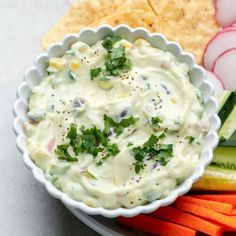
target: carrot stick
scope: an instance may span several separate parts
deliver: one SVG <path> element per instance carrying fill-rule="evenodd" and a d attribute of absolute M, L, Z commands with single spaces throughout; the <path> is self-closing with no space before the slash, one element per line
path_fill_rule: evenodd
<path fill-rule="evenodd" d="M 220 194 L 227 194 L 225 195 L 229 194 L 233 194 L 236 195 L 236 191 L 221 191 Z"/>
<path fill-rule="evenodd" d="M 231 213 L 232 216 L 236 216 L 236 209 L 233 209 Z"/>
<path fill-rule="evenodd" d="M 184 201 L 177 199 L 174 204 L 177 208 L 193 214 L 199 216 L 206 218 L 211 219 L 225 226 L 230 227 L 236 230 L 236 219 L 232 218 L 234 217 L 227 216 L 209 209 L 198 206 L 194 204 L 188 203 Z"/>
<path fill-rule="evenodd" d="M 157 217 L 172 222 L 191 228 L 209 235 L 214 236 L 219 236 L 221 235 L 223 231 L 223 227 L 219 225 L 212 223 L 208 222 L 208 221 L 190 214 L 170 206 L 166 206 L 168 207 L 162 207 L 160 208 L 156 211 L 152 213 L 151 212 L 151 216 Z"/>
<path fill-rule="evenodd" d="M 202 207 L 210 209 L 214 211 L 219 212 L 223 214 L 231 214 L 232 210 L 233 210 L 233 206 L 231 204 L 227 203 L 223 203 L 215 201 L 202 199 L 197 198 L 189 196 L 182 196 L 177 199 L 179 199 L 189 203 L 195 204 Z"/>
<path fill-rule="evenodd" d="M 233 209 L 231 213 L 229 214 L 225 214 L 232 217 L 236 217 L 236 209 Z"/>
<path fill-rule="evenodd" d="M 208 195 L 192 195 L 190 196 L 195 197 L 197 198 L 209 200 L 222 202 L 232 204 L 236 209 L 236 193 L 235 195 L 231 194 L 208 194 L 210 195 L 206 194 Z"/>
<path fill-rule="evenodd" d="M 146 233 L 150 233 L 155 235 L 176 236 L 195 236 L 196 234 L 196 230 L 190 229 L 186 227 L 172 223 L 158 219 L 145 215 L 139 215 L 131 218 L 121 217 L 117 218 L 118 223 L 142 231 Z"/>

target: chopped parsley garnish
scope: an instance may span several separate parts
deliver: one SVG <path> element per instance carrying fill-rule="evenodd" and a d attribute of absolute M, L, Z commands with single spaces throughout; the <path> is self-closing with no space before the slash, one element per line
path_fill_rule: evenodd
<path fill-rule="evenodd" d="M 168 163 L 168 159 L 173 156 L 173 145 L 171 144 L 158 144 L 159 140 L 165 137 L 165 136 L 164 132 L 159 136 L 155 136 L 157 135 L 152 134 L 149 138 L 143 145 L 144 146 L 138 146 L 131 149 L 131 152 L 134 157 L 135 161 L 135 172 L 138 174 L 143 168 L 144 170 L 144 161 L 145 157 L 151 158 L 157 162 L 161 165 L 165 165 Z"/>
<path fill-rule="evenodd" d="M 153 126 L 157 126 L 164 121 L 160 118 L 158 117 L 152 117 L 151 120 L 151 122 Z"/>
<path fill-rule="evenodd" d="M 119 35 L 113 34 L 111 35 L 106 36 L 103 40 L 102 45 L 106 50 L 108 50 L 112 49 L 112 48 L 114 44 L 122 39 Z"/>
<path fill-rule="evenodd" d="M 91 80 L 92 80 L 98 76 L 101 72 L 101 67 L 96 68 L 92 69 L 90 71 Z"/>
<path fill-rule="evenodd" d="M 79 160 L 75 157 L 73 157 L 69 154 L 68 150 L 69 146 L 68 144 L 61 144 L 63 145 L 58 145 L 55 151 L 55 152 L 58 156 L 59 161 L 60 160 L 64 160 L 70 162 L 74 162 Z"/>
<path fill-rule="evenodd" d="M 109 157 L 112 156 L 116 156 L 119 152 L 120 151 L 117 145 L 118 144 L 112 144 L 108 146 L 107 145 L 106 154 L 103 154 L 103 156 L 97 163 L 97 165 L 102 165 L 105 160 Z"/>
<path fill-rule="evenodd" d="M 114 121 L 113 119 L 105 115 L 104 116 L 104 133 L 107 135 L 109 135 L 111 131 L 111 130 L 115 130 L 114 131 L 118 137 L 123 131 L 123 130 L 131 125 L 133 125 L 139 119 L 132 116 L 128 118 L 124 119 L 123 119 L 119 122 Z"/>
<path fill-rule="evenodd" d="M 78 161 L 78 159 L 70 156 L 69 151 L 68 153 L 68 148 L 71 147 L 75 155 L 77 155 L 80 153 L 86 153 L 91 154 L 94 158 L 98 156 L 98 154 L 101 154 L 102 158 L 103 159 L 107 159 L 108 157 L 117 155 L 119 153 L 119 149 L 117 145 L 118 144 L 114 144 L 110 143 L 105 134 L 105 133 L 96 127 L 94 127 L 87 129 L 83 126 L 80 129 L 80 133 L 77 132 L 77 125 L 72 123 L 70 127 L 69 131 L 66 137 L 70 140 L 68 145 L 66 144 L 58 145 L 55 151 L 55 152 L 58 156 L 58 159 L 62 160 L 71 161 Z"/>
<path fill-rule="evenodd" d="M 109 51 L 107 57 L 105 61 L 105 64 L 107 75 L 110 75 L 117 76 L 130 70 L 131 68 L 131 61 L 125 57 L 125 48 L 121 46 L 120 46 L 116 48 L 113 48 Z"/>
<path fill-rule="evenodd" d="M 107 56 L 106 54 L 104 69 L 100 68 L 91 69 L 90 71 L 91 79 L 92 80 L 97 77 L 100 76 L 99 80 L 107 80 L 106 77 L 109 76 L 117 76 L 123 73 L 127 72 L 132 69 L 132 64 L 130 59 L 126 58 L 125 53 L 125 48 L 122 46 L 120 46 L 113 48 L 113 45 L 117 42 L 121 40 L 121 37 L 117 35 L 110 35 L 106 37 L 105 37 L 102 43 L 102 45 L 107 51 Z"/>
<path fill-rule="evenodd" d="M 191 144 L 195 141 L 195 137 L 191 136 L 186 136 L 185 139 L 187 139 L 189 144 Z"/>
<path fill-rule="evenodd" d="M 68 153 L 68 148 L 72 149 L 74 154 L 77 155 L 81 153 L 85 153 L 90 154 L 95 158 L 99 155 L 99 159 L 97 162 L 98 165 L 101 165 L 105 160 L 111 156 L 116 156 L 120 151 L 116 143 L 111 143 L 108 137 L 110 134 L 112 128 L 117 136 L 121 134 L 125 128 L 129 127 L 129 126 L 134 124 L 138 119 L 132 116 L 128 118 L 124 119 L 123 118 L 120 122 L 116 122 L 111 118 L 105 115 L 104 116 L 104 130 L 101 130 L 94 126 L 94 127 L 90 128 L 86 128 L 83 126 L 80 127 L 79 132 L 77 130 L 77 125 L 73 123 L 71 124 L 68 132 L 66 136 L 69 140 L 69 143 L 67 144 L 58 145 L 55 152 L 60 160 L 64 160 L 72 162 L 74 161 L 78 161 L 77 157 L 73 157 Z"/>

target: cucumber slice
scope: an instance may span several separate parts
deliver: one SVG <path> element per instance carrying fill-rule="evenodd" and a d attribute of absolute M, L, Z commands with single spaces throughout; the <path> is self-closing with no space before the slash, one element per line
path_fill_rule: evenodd
<path fill-rule="evenodd" d="M 220 138 L 218 146 L 227 146 L 236 147 L 236 129 L 233 134 L 232 134 L 228 140 L 227 140 L 223 137 Z"/>
<path fill-rule="evenodd" d="M 220 110 L 225 103 L 229 97 L 232 91 L 224 90 L 218 100 L 219 106 L 218 111 L 220 111 Z"/>
<path fill-rule="evenodd" d="M 222 105 L 220 111 L 219 109 L 218 115 L 221 121 L 221 125 L 223 125 L 228 116 L 230 115 L 233 109 L 236 104 L 236 92 L 231 91 L 229 95 L 226 93 L 224 98 L 222 98 L 222 102 L 220 102 L 224 105 Z"/>
<path fill-rule="evenodd" d="M 236 172 L 236 147 L 217 147 L 214 152 L 212 164 L 213 164 L 222 168 L 228 169 L 235 170 L 235 174 Z"/>
<path fill-rule="evenodd" d="M 236 106 L 234 106 L 231 112 L 225 121 L 223 125 L 220 129 L 218 133 L 219 137 L 223 137 L 227 140 L 232 136 L 236 129 Z"/>
<path fill-rule="evenodd" d="M 206 168 L 205 173 L 200 179 L 199 181 L 194 184 L 192 190 L 201 191 L 236 191 L 236 171 L 234 170 L 225 169 L 212 165 L 211 165 Z"/>

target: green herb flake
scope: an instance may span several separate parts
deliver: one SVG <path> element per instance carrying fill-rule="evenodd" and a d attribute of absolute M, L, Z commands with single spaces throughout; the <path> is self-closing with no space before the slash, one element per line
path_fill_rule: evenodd
<path fill-rule="evenodd" d="M 120 41 L 122 39 L 119 35 L 114 34 L 106 36 L 103 40 L 102 45 L 106 50 L 110 50 L 116 42 Z"/>
<path fill-rule="evenodd" d="M 144 170 L 144 161 L 145 157 L 149 157 L 157 162 L 161 165 L 165 165 L 169 162 L 169 158 L 173 156 L 173 145 L 171 144 L 159 144 L 158 141 L 166 136 L 163 132 L 161 135 L 157 136 L 153 134 L 149 137 L 149 139 L 142 145 L 144 146 L 138 146 L 131 149 L 131 153 L 134 157 L 135 161 L 135 172 L 138 174 L 143 168 Z"/>
<path fill-rule="evenodd" d="M 159 126 L 160 123 L 163 123 L 163 120 L 161 118 L 157 117 L 152 117 L 151 120 L 152 125 L 155 126 Z"/>
<path fill-rule="evenodd" d="M 124 119 L 123 119 L 119 122 L 114 121 L 114 120 L 106 115 L 104 115 L 104 133 L 107 135 L 109 135 L 112 128 L 118 137 L 123 131 L 123 130 L 131 125 L 135 124 L 138 120 L 139 119 L 132 116 L 128 118 Z"/>
<path fill-rule="evenodd" d="M 191 144 L 195 141 L 195 137 L 191 136 L 186 136 L 185 139 L 187 139 L 189 144 Z"/>
<path fill-rule="evenodd" d="M 86 169 L 85 175 L 93 179 L 97 180 L 97 177 L 87 170 Z"/>
<path fill-rule="evenodd" d="M 69 69 L 68 73 L 71 80 L 76 80 L 76 76 L 71 69 L 70 71 Z"/>
<path fill-rule="evenodd" d="M 130 59 L 126 58 L 125 55 L 125 48 L 121 46 L 120 46 L 116 48 L 112 48 L 112 49 L 108 51 L 108 53 L 107 57 L 105 61 L 105 65 L 107 74 L 114 75 L 112 76 L 117 76 L 122 73 L 124 73 L 128 71 L 132 68 L 132 65 Z"/>
<path fill-rule="evenodd" d="M 140 173 L 140 171 L 144 169 L 144 165 L 143 162 L 136 162 L 135 165 L 135 172 L 136 174 Z"/>
<path fill-rule="evenodd" d="M 106 37 L 105 37 L 102 43 L 102 45 L 107 51 L 107 56 L 106 54 L 104 69 L 100 68 L 91 69 L 90 72 L 91 80 L 92 80 L 98 76 L 101 76 L 100 80 L 104 80 L 103 81 L 107 80 L 107 76 L 119 76 L 120 74 L 128 72 L 132 68 L 132 64 L 130 59 L 125 57 L 125 47 L 121 46 L 120 46 L 113 48 L 114 44 L 122 39 L 119 35 L 110 35 Z"/>
<path fill-rule="evenodd" d="M 77 135 L 77 125 L 73 123 L 70 126 L 69 132 L 68 133 L 66 137 L 67 138 L 70 140 L 70 144 L 75 154 L 78 155 L 81 150 L 82 142 L 81 137 Z"/>
<path fill-rule="evenodd" d="M 68 148 L 71 147 L 75 155 L 77 155 L 80 153 L 86 153 L 90 154 L 95 158 L 97 157 L 99 153 L 102 153 L 103 155 L 106 159 L 111 156 L 116 156 L 119 152 L 120 151 L 117 145 L 118 144 L 114 144 L 110 143 L 107 137 L 104 132 L 96 127 L 94 127 L 87 129 L 83 126 L 80 127 L 80 133 L 77 132 L 77 125 L 73 123 L 72 123 L 66 137 L 67 138 L 69 139 L 69 143 L 67 144 L 58 145 L 55 151 L 57 155 L 59 160 L 73 161 L 77 161 L 78 159 L 76 157 L 72 157 L 68 152 Z"/>
<path fill-rule="evenodd" d="M 98 76 L 100 75 L 98 74 L 100 74 L 102 70 L 101 67 L 97 67 L 99 68 L 95 68 L 90 70 L 90 74 L 91 80 L 92 80 Z"/>
<path fill-rule="evenodd" d="M 56 149 L 55 148 L 55 152 L 58 156 L 59 161 L 60 160 L 64 160 L 70 162 L 75 162 L 79 160 L 75 157 L 73 157 L 69 154 L 68 150 L 69 146 L 69 144 L 61 144 L 63 145 L 58 145 Z"/>

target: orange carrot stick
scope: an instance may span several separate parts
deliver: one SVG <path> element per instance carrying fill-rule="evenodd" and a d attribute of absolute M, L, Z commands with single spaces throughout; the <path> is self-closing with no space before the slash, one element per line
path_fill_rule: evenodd
<path fill-rule="evenodd" d="M 231 214 L 233 209 L 233 205 L 232 205 L 228 203 L 223 203 L 215 201 L 203 199 L 201 199 L 189 196 L 182 196 L 177 199 L 179 199 L 185 201 L 189 203 L 195 204 L 202 207 L 210 209 L 214 211 L 219 212 L 223 214 Z"/>
<path fill-rule="evenodd" d="M 204 195 L 192 195 L 190 196 L 195 197 L 197 198 L 209 200 L 222 202 L 232 204 L 236 209 L 236 193 L 235 195 L 233 194 L 208 194 Z"/>
<path fill-rule="evenodd" d="M 227 216 L 209 209 L 198 206 L 194 204 L 188 203 L 184 201 L 177 199 L 174 204 L 177 208 L 193 214 L 199 216 L 213 220 L 225 226 L 230 227 L 236 230 L 236 219 L 232 218 L 234 217 Z"/>
<path fill-rule="evenodd" d="M 146 233 L 150 233 L 155 235 L 176 236 L 195 236 L 196 234 L 196 230 L 190 229 L 186 227 L 172 223 L 158 219 L 145 215 L 139 215 L 131 218 L 121 217 L 117 218 L 118 223 L 144 232 Z"/>
<path fill-rule="evenodd" d="M 236 216 L 236 209 L 233 209 L 231 213 L 232 216 Z"/>
<path fill-rule="evenodd" d="M 231 213 L 229 214 L 225 214 L 232 217 L 236 217 L 236 209 L 233 209 Z"/>
<path fill-rule="evenodd" d="M 162 207 L 160 208 L 156 211 L 152 213 L 151 212 L 151 216 L 157 217 L 175 223 L 191 228 L 209 235 L 214 236 L 219 236 L 221 235 L 223 231 L 223 227 L 219 225 L 209 222 L 206 220 L 195 216 L 170 206 L 166 206 L 168 207 Z"/>

